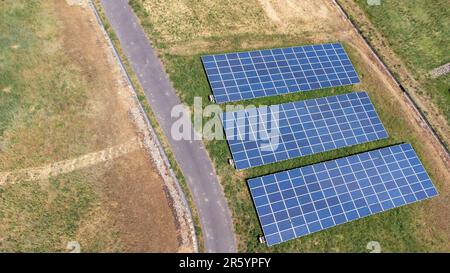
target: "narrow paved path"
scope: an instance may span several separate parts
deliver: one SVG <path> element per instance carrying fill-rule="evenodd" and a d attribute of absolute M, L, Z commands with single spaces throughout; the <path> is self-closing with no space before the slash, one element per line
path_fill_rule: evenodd
<path fill-rule="evenodd" d="M 236 252 L 236 245 L 231 217 L 223 192 L 202 141 L 175 141 L 171 135 L 171 127 L 176 119 L 171 117 L 171 109 L 181 103 L 165 73 L 162 65 L 144 32 L 137 18 L 128 4 L 128 0 L 100 0 L 107 18 L 119 40 L 122 48 L 144 90 L 147 99 L 169 143 L 186 180 L 193 197 L 200 219 L 206 252 Z"/>

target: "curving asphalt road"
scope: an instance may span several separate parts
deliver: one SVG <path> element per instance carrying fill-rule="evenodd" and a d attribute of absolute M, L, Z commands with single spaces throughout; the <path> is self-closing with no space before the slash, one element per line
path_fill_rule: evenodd
<path fill-rule="evenodd" d="M 100 0 L 107 18 L 119 40 L 125 54 L 144 90 L 147 99 L 169 143 L 186 180 L 193 197 L 200 219 L 206 252 L 236 252 L 236 244 L 231 217 L 223 191 L 202 141 L 195 140 L 189 141 L 184 140 L 178 141 L 171 136 L 171 128 L 176 118 L 172 118 L 171 111 L 174 107 L 181 104 L 164 70 L 162 65 L 144 32 L 137 18 L 126 0 Z M 189 123 L 193 132 L 192 125 L 189 118 Z"/>

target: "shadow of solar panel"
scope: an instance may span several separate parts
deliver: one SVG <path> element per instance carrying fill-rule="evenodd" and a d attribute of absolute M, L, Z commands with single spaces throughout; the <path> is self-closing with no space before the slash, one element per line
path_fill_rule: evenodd
<path fill-rule="evenodd" d="M 388 134 L 383 126 L 367 93 L 362 91 L 342 95 L 257 108 L 225 113 L 221 117 L 227 139 L 236 168 L 240 170 L 332 150 L 386 138 Z"/>
<path fill-rule="evenodd" d="M 201 57 L 216 103 L 222 103 L 303 91 L 355 84 L 360 82 L 356 71 L 342 45 L 338 43 L 334 44 L 324 44 L 298 47 L 282 48 L 225 54 L 203 56 Z"/>
<path fill-rule="evenodd" d="M 381 212 L 436 196 L 438 193 L 418 157 L 410 144 L 402 144 L 313 165 L 248 180 L 248 184 L 266 240 L 269 246 L 326 229 Z"/>

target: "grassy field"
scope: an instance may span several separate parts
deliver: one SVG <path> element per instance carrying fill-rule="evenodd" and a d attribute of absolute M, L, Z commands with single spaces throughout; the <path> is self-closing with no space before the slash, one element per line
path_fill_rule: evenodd
<path fill-rule="evenodd" d="M 8 170 L 44 164 L 59 160 L 64 156 L 76 156 L 88 152 L 91 147 L 87 145 L 77 145 L 77 143 L 86 143 L 93 131 L 84 121 L 85 117 L 81 109 L 85 107 L 88 100 L 86 87 L 83 83 L 78 70 L 58 48 L 58 31 L 55 18 L 46 13 L 47 7 L 43 7 L 38 1 L 3 1 L 0 5 L 0 123 L 0 170 Z M 91 210 L 97 206 L 99 198 L 90 181 L 96 180 L 96 174 L 90 170 L 84 170 L 38 182 L 25 182 L 0 188 L 0 251 L 63 251 L 67 242 L 76 237 L 81 225 L 81 220 L 89 217 Z M 96 251 L 95 242 L 103 241 L 102 248 L 108 245 L 113 248 L 117 238 L 113 231 L 98 225 L 99 233 L 96 232 L 85 238 L 93 242 L 86 250 Z"/>
<path fill-rule="evenodd" d="M 386 38 L 388 45 L 399 56 L 415 79 L 422 85 L 420 89 L 426 96 L 431 98 L 444 114 L 450 125 L 450 73 L 437 79 L 433 79 L 428 76 L 428 72 L 433 69 L 450 62 L 450 10 L 448 7 L 449 3 L 445 0 L 415 1 L 404 0 L 400 1 L 390 0 L 382 0 L 382 4 L 378 6 L 368 6 L 365 0 L 358 0 L 356 1 L 379 32 Z"/>
<path fill-rule="evenodd" d="M 65 1 L 44 1 L 9 0 L 0 2 L 0 252 L 65 252 L 68 241 L 79 241 L 82 252 L 151 251 L 177 251 L 178 246 L 176 225 L 160 176 L 144 149 L 136 149 L 122 157 L 63 174 L 54 169 L 51 164 L 59 161 L 76 159 L 79 164 L 81 156 L 125 143 L 137 137 L 136 127 L 130 118 L 128 101 L 132 101 L 130 90 L 121 86 L 117 68 L 107 56 L 102 35 L 96 35 L 95 20 L 89 20 L 89 9 L 67 5 Z M 21 175 L 21 170 L 29 170 L 34 168 L 49 170 L 45 178 Z M 13 179 L 3 180 L 4 174 Z M 71 19 L 81 21 L 74 24 Z"/>
<path fill-rule="evenodd" d="M 380 90 L 377 81 L 367 69 L 363 61 L 356 57 L 354 49 L 346 45 L 349 54 L 363 80 L 363 84 L 359 86 L 344 87 L 299 94 L 293 94 L 249 101 L 245 104 L 271 104 L 313 98 L 359 90 L 363 87 L 368 91 L 390 135 L 389 139 L 261 167 L 238 173 L 225 161 L 231 156 L 225 141 L 214 141 L 206 142 L 208 150 L 224 188 L 232 213 L 240 251 L 251 252 L 365 252 L 367 243 L 371 241 L 380 241 L 384 251 L 398 252 L 439 251 L 448 250 L 448 239 L 427 223 L 427 209 L 426 202 L 405 207 L 348 224 L 269 248 L 256 242 L 261 231 L 245 181 L 248 178 L 331 159 L 397 143 L 410 142 L 417 148 L 420 156 L 426 156 L 426 151 L 420 148 L 420 140 L 417 134 L 398 107 L 396 102 L 383 95 L 384 90 Z M 158 52 L 177 91 L 184 103 L 192 107 L 194 96 L 204 97 L 204 105 L 211 92 L 199 56 L 206 54 L 272 47 L 280 47 L 305 44 L 324 40 L 333 41 L 339 39 L 327 33 L 321 38 L 309 31 L 308 22 L 304 22 L 305 28 L 295 28 L 299 16 L 294 16 L 287 22 L 273 22 L 257 1 L 223 1 L 219 3 L 212 1 L 166 1 L 132 0 L 131 3 Z M 437 170 L 425 161 L 425 165 L 439 186 L 443 185 Z M 334 30 L 332 19 L 323 19 L 330 20 L 330 29 Z M 334 18 L 325 14 L 323 18 Z"/>

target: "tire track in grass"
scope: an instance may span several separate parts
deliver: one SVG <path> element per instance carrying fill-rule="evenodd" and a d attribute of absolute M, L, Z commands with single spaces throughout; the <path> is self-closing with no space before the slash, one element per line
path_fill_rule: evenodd
<path fill-rule="evenodd" d="M 142 148 L 143 144 L 140 138 L 136 137 L 125 143 L 108 148 L 100 151 L 89 153 L 73 159 L 70 159 L 53 163 L 45 166 L 16 170 L 8 172 L 0 172 L 0 186 L 15 184 L 21 181 L 34 181 L 46 179 L 60 175 L 65 174 L 105 162 L 110 161 Z"/>

